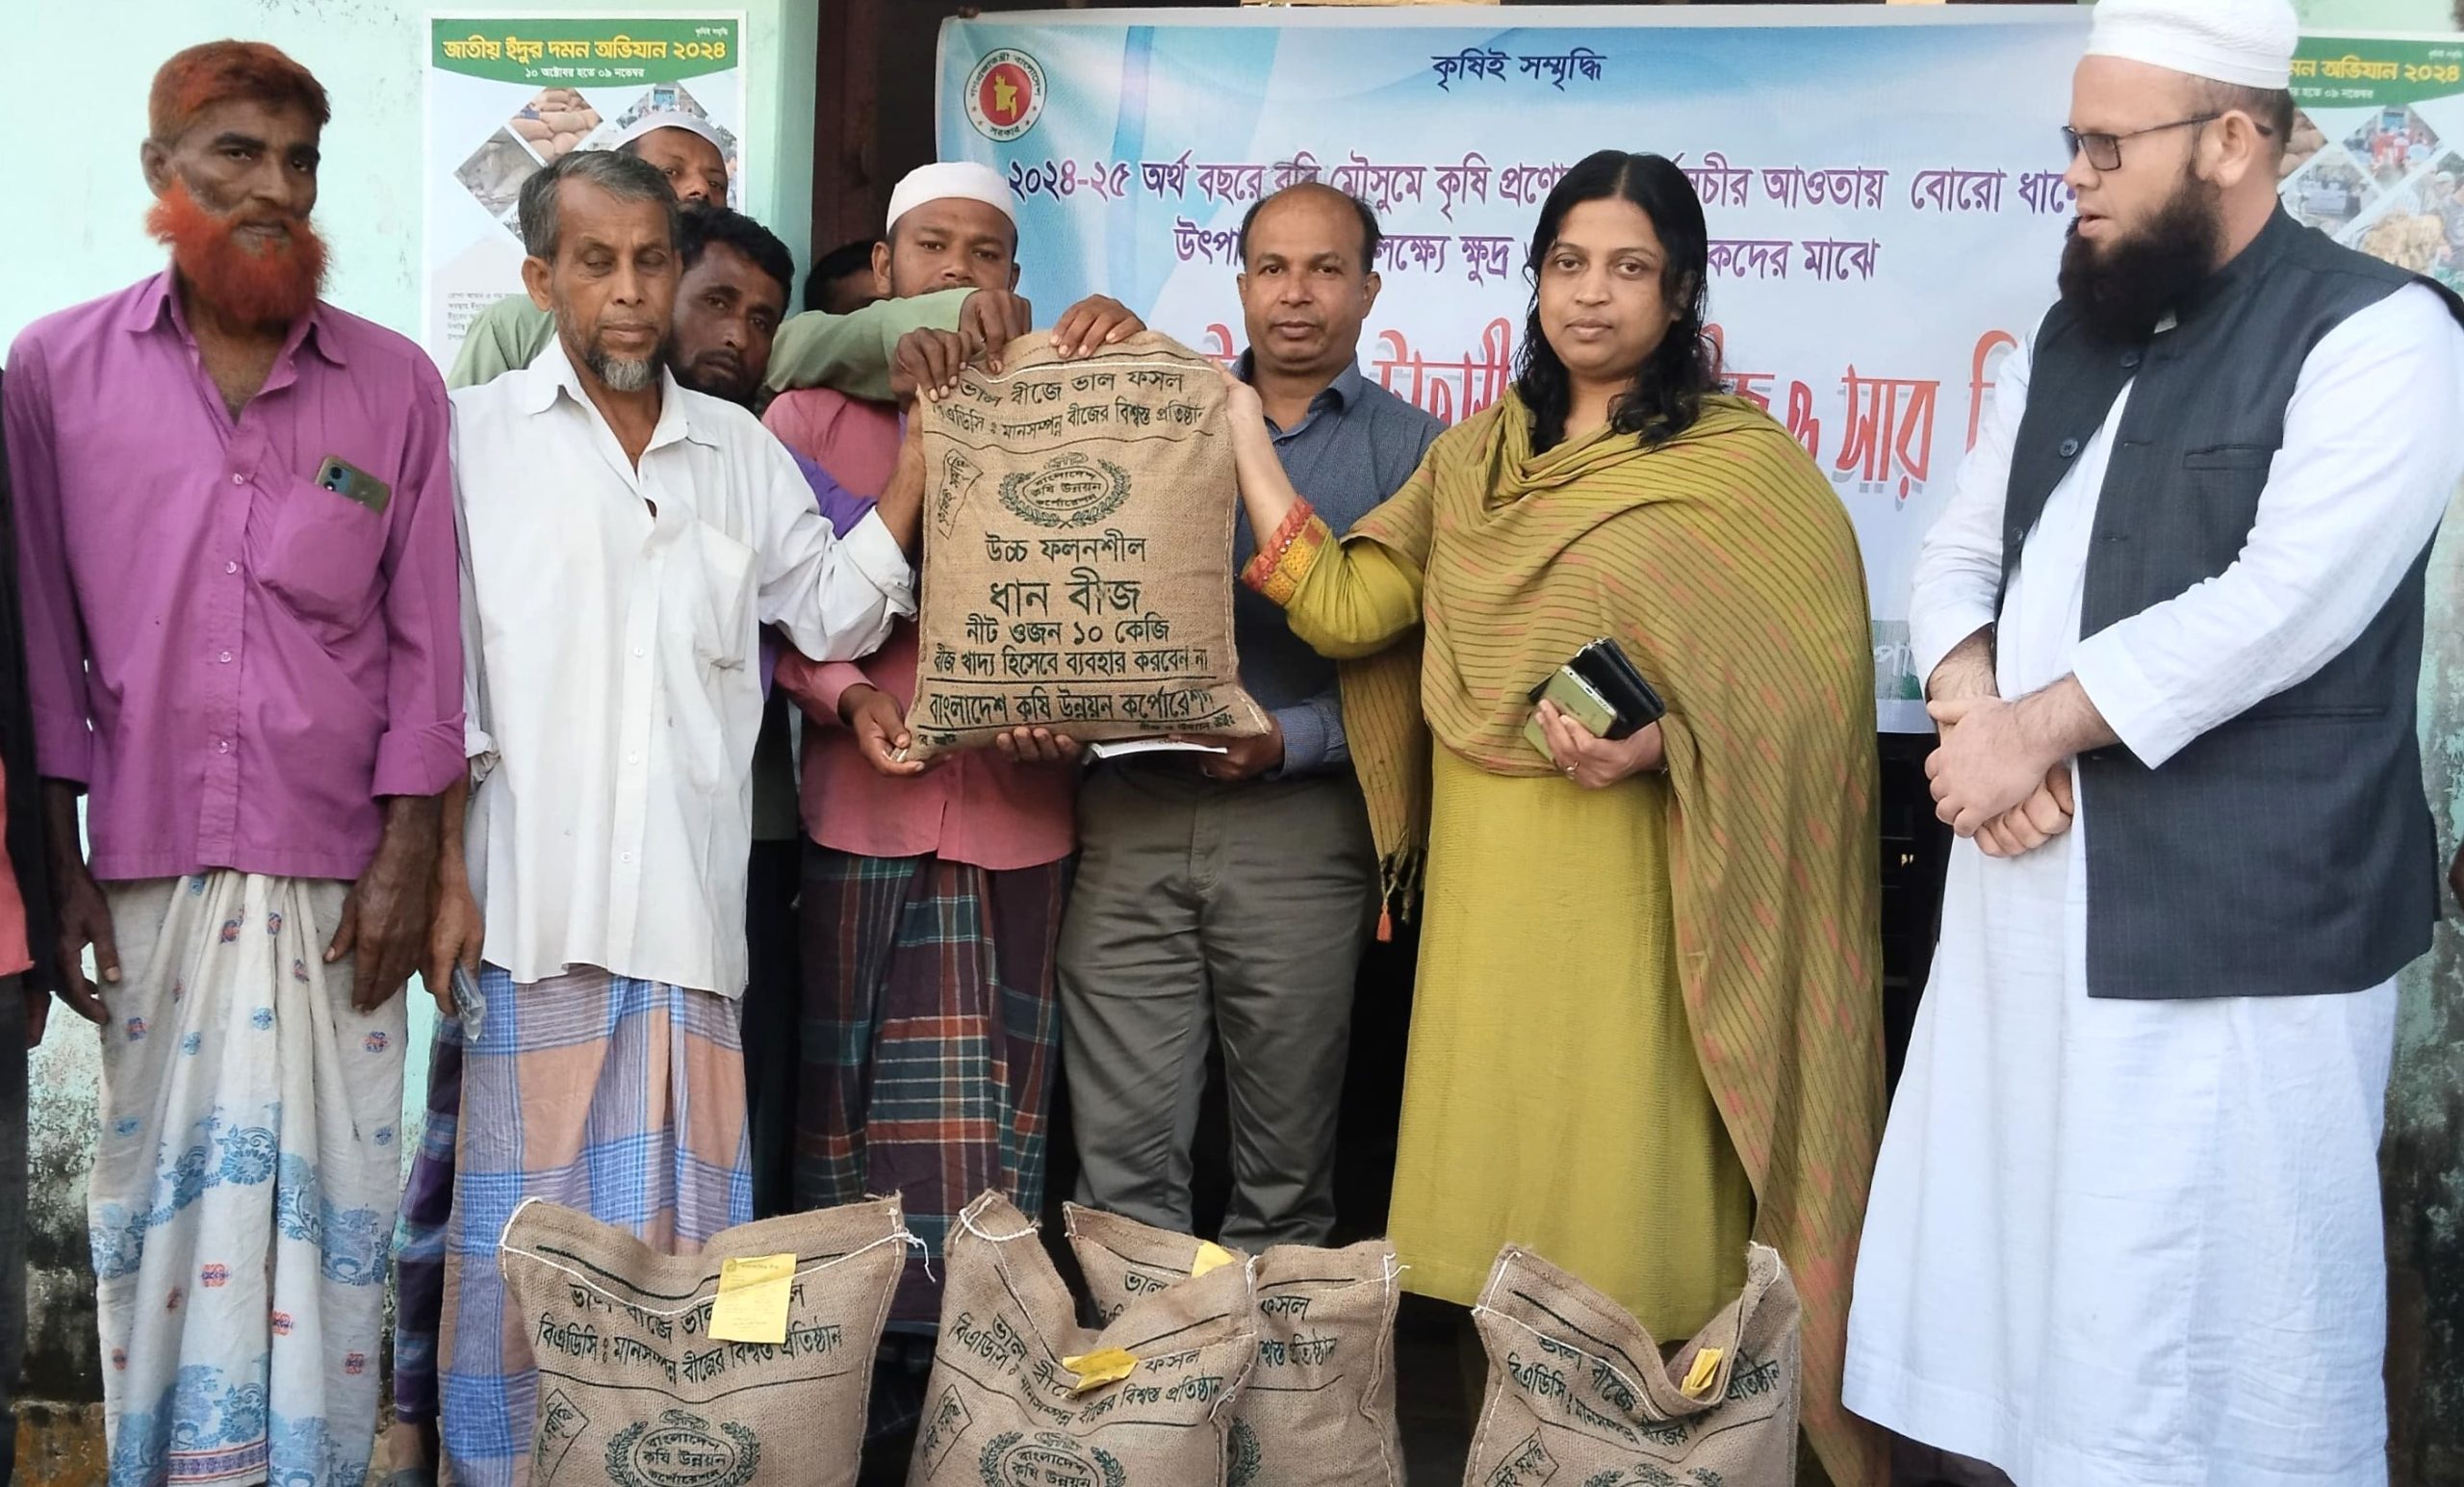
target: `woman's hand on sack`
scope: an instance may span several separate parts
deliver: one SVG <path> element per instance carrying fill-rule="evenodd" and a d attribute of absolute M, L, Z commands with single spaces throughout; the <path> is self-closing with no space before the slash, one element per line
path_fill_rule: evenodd
<path fill-rule="evenodd" d="M 1632 776 L 1663 767 L 1664 740 L 1660 724 L 1654 722 L 1624 740 L 1610 740 L 1596 735 L 1551 702 L 1543 701 L 1537 708 L 1553 760 L 1564 777 L 1584 789 L 1604 789 Z"/>
<path fill-rule="evenodd" d="M 1226 368 L 1219 372 L 1226 393 L 1228 410 L 1235 422 L 1236 429 L 1253 423 L 1263 428 L 1265 421 L 1262 401 L 1254 388 Z"/>
<path fill-rule="evenodd" d="M 1004 757 L 1014 762 L 1050 765 L 1077 762 L 1082 747 L 1074 737 L 1043 728 L 1019 727 L 995 735 L 994 746 Z"/>
<path fill-rule="evenodd" d="M 1221 372 L 1227 398 L 1226 409 L 1239 493 L 1258 548 L 1263 551 L 1274 546 L 1277 533 L 1300 499 L 1283 469 L 1257 391 L 1226 370 Z"/>
<path fill-rule="evenodd" d="M 1268 425 L 1261 399 L 1255 389 L 1226 369 L 1220 372 L 1226 391 L 1228 416 L 1236 454 L 1262 449 L 1270 458 L 1273 458 L 1272 435 Z"/>
<path fill-rule="evenodd" d="M 1145 329 L 1142 320 L 1116 299 L 1094 295 L 1073 305 L 1063 317 L 1053 332 L 1052 347 L 1066 359 L 1083 358 L 1107 346 L 1114 345 Z"/>
<path fill-rule="evenodd" d="M 965 360 L 981 360 L 988 372 L 997 372 L 1002 370 L 1001 353 L 1011 343 L 1032 332 L 1033 308 L 1030 300 L 1007 290 L 978 289 L 962 303 L 958 333 L 972 343 Z"/>
<path fill-rule="evenodd" d="M 897 779 L 924 774 L 926 763 L 897 756 L 911 742 L 900 705 L 889 694 L 870 684 L 860 683 L 848 687 L 841 695 L 838 705 L 840 717 L 853 734 L 862 756 L 880 774 Z"/>

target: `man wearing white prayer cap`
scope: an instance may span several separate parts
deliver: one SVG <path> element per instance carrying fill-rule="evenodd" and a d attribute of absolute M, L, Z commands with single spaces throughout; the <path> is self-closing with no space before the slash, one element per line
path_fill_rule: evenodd
<path fill-rule="evenodd" d="M 1007 181 L 991 167 L 972 162 L 928 164 L 908 174 L 894 189 L 887 208 L 886 239 L 876 245 L 874 259 L 878 293 L 888 298 L 967 284 L 982 288 L 1014 289 L 1018 275 L 1018 234 L 1013 193 Z"/>
<path fill-rule="evenodd" d="M 955 1217 L 988 1185 L 1032 1214 L 1042 1206 L 1050 1090 L 1060 1026 L 1052 969 L 1079 782 L 1074 748 L 1044 731 L 1003 739 L 1000 750 L 960 753 L 927 770 L 901 757 L 917 678 L 918 629 L 902 620 L 878 651 L 857 662 L 828 665 L 783 655 L 777 688 L 805 710 L 795 897 L 802 932 L 801 1002 L 772 1022 L 787 1109 L 755 1109 L 756 1145 L 786 1127 L 793 1208 L 815 1210 L 895 1191 L 923 1249 L 911 1258 L 893 1299 L 871 1402 L 883 1428 L 919 1412 L 940 1307 L 938 1258 Z M 901 381 L 937 389 L 968 359 L 990 359 L 1027 327 L 1025 304 L 1007 294 L 1019 278 L 1016 199 L 1003 175 L 978 163 L 938 163 L 911 171 L 893 190 L 872 267 L 886 305 L 950 290 L 972 291 L 957 331 L 917 330 L 899 346 Z M 902 436 L 898 407 L 820 388 L 783 393 L 763 416 L 772 432 L 860 496 L 879 492 L 894 467 Z M 1119 302 L 1096 295 L 1061 315 L 1053 341 L 1068 354 L 1087 354 L 1143 327 Z M 1016 318 L 1005 325 L 988 314 L 1007 300 Z"/>
<path fill-rule="evenodd" d="M 2276 200 L 2297 22 L 2288 0 L 2101 0 L 2066 126 L 2078 217 L 2061 262 L 2061 299 L 2001 370 L 1990 413 L 1917 563 L 1910 620 L 1942 740 L 1928 766 L 1940 817 L 1957 831 L 1938 949 L 1876 1174 L 1857 1273 L 1845 1396 L 1851 1409 L 1916 1442 L 1996 1469 L 2021 1487 L 2370 1487 L 2386 1481 L 2386 1293 L 2376 1158 L 2401 966 L 2429 946 L 2439 874 L 2414 735 L 2426 547 L 2464 466 L 2464 306 L 2444 291 L 2297 224 Z"/>

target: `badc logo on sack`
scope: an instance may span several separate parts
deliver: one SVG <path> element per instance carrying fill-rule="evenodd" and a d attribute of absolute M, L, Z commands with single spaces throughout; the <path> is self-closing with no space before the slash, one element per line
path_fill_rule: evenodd
<path fill-rule="evenodd" d="M 1028 133 L 1039 119 L 1046 99 L 1045 71 L 1031 55 L 1014 48 L 998 48 L 988 53 L 972 70 L 965 91 L 965 111 L 975 130 L 995 142 L 1009 142 Z"/>

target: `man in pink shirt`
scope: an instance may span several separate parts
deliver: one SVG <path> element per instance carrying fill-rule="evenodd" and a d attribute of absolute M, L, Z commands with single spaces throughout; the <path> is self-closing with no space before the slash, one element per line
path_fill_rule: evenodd
<path fill-rule="evenodd" d="M 808 840 L 800 894 L 805 988 L 794 1194 L 798 1208 L 820 1208 L 896 1191 L 911 1227 L 937 1259 L 953 1216 L 988 1187 L 1035 1213 L 1042 1203 L 1045 1130 L 1057 1033 L 1052 957 L 1073 833 L 1074 749 L 1048 736 L 1004 739 L 1005 753 L 963 753 L 929 768 L 897 758 L 917 671 L 917 628 L 905 619 L 877 653 L 859 663 L 821 665 L 784 654 L 777 680 L 807 711 L 800 808 Z M 988 167 L 940 164 L 913 171 L 892 193 L 886 238 L 874 251 L 877 287 L 893 298 L 961 286 L 1004 293 L 1016 281 L 1016 231 L 1009 186 Z M 814 389 L 779 397 L 764 420 L 773 431 L 860 495 L 878 491 L 895 463 L 901 435 L 897 409 Z M 923 1254 L 912 1258 L 892 1308 L 892 1325 L 917 1346 L 893 1346 L 880 1421 L 898 1412 L 901 1353 L 920 1374 L 939 1300 Z M 1082 354 L 1143 327 L 1123 306 L 1099 296 L 1077 305 L 1061 320 L 1055 342 Z M 998 352 L 968 334 L 923 330 L 902 342 L 897 380 L 915 381 L 919 346 L 951 372 L 959 356 Z"/>
<path fill-rule="evenodd" d="M 381 1311 L 396 1185 L 405 1018 L 400 990 L 424 940 L 437 866 L 440 791 L 463 774 L 462 672 L 447 402 L 439 377 L 416 346 L 320 299 L 324 252 L 312 224 L 327 94 L 307 71 L 272 47 L 226 40 L 180 52 L 154 78 L 141 161 L 170 268 L 125 290 L 36 322 L 13 347 L 4 393 L 38 755 L 61 903 L 60 957 L 67 1000 L 102 1029 L 99 1142 L 89 1193 L 114 1483 L 355 1481 L 366 1472 L 377 1401 Z M 78 851 L 79 792 L 86 793 L 91 863 Z M 101 985 L 76 969 L 90 943 Z"/>

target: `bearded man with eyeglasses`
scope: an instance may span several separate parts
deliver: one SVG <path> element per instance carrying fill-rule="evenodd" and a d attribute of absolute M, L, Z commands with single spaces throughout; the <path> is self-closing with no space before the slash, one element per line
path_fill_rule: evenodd
<path fill-rule="evenodd" d="M 2429 947 L 2440 876 L 2414 733 L 2427 546 L 2464 467 L 2464 307 L 2445 291 L 2297 225 L 2276 197 L 2297 27 L 2290 0 L 2101 0 L 2065 130 L 2079 215 L 2061 261 L 2060 301 L 2000 372 L 1993 408 L 1916 566 L 1911 622 L 1941 742 L 1928 765 L 1939 816 L 1957 831 L 1938 952 L 1875 1179 L 1856 1281 L 1845 1399 L 1864 1417 L 2023 1486 L 2360 1487 L 2386 1482 L 2386 1291 L 2376 1158 L 2401 966 Z"/>

